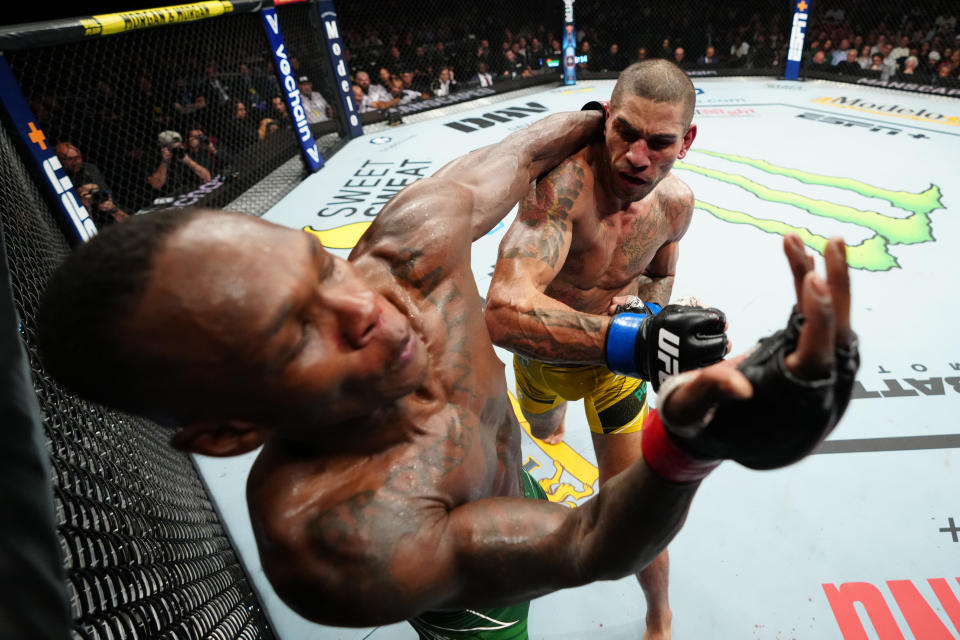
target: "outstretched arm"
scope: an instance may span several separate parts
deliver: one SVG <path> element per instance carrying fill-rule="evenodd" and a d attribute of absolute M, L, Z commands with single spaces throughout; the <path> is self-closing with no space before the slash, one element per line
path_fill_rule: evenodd
<path fill-rule="evenodd" d="M 314 516 L 304 532 L 289 533 L 285 544 L 261 544 L 261 554 L 285 553 L 286 573 L 267 571 L 281 596 L 304 617 L 331 625 L 364 626 L 402 620 L 429 610 L 484 607 L 519 602 L 558 589 L 634 573 L 655 557 L 680 529 L 699 480 L 723 458 L 746 459 L 757 468 L 781 467 L 802 457 L 834 427 L 844 411 L 855 372 L 855 341 L 849 323 L 849 283 L 842 242 L 833 239 L 827 249 L 828 282 L 811 273 L 803 253 L 791 238 L 787 250 L 800 295 L 798 308 L 806 317 L 795 343 L 780 343 L 777 354 L 784 367 L 771 369 L 761 377 L 740 374 L 729 360 L 698 371 L 676 385 L 659 409 L 663 422 L 699 430 L 702 442 L 692 443 L 673 434 L 651 444 L 644 435 L 643 457 L 606 483 L 595 497 L 573 511 L 555 504 L 515 498 L 488 498 L 451 509 L 441 504 L 429 506 L 413 504 L 409 497 L 410 478 L 444 464 L 431 454 L 411 462 L 411 469 L 393 469 L 387 488 L 347 495 Z M 783 385 L 814 390 L 823 403 L 799 405 L 783 398 Z M 736 423 L 731 433 L 723 402 L 738 405 L 754 418 Z M 690 451 L 707 446 L 724 453 L 712 459 L 698 457 Z M 643 433 L 656 426 L 664 434 L 658 413 L 652 411 Z"/>

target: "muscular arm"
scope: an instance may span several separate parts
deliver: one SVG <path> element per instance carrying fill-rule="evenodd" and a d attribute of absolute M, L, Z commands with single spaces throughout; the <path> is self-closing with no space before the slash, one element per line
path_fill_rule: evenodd
<path fill-rule="evenodd" d="M 554 114 L 522 130 L 513 133 L 500 142 L 474 151 L 445 165 L 432 176 L 407 187 L 388 202 L 354 250 L 359 254 L 386 236 L 403 237 L 405 243 L 436 254 L 442 250 L 448 256 L 460 255 L 458 248 L 468 249 L 470 243 L 484 235 L 511 210 L 525 193 L 534 179 L 583 146 L 600 131 L 602 120 L 600 112 L 586 111 Z"/>
<path fill-rule="evenodd" d="M 698 484 L 668 484 L 650 471 L 642 460 L 606 483 L 596 497 L 575 510 L 547 502 L 516 498 L 488 498 L 448 510 L 443 505 L 415 506 L 400 486 L 352 495 L 314 517 L 297 545 L 287 547 L 289 569 L 286 573 L 266 568 L 279 594 L 301 615 L 317 622 L 342 626 L 370 626 L 399 621 L 429 610 L 505 605 L 599 579 L 615 579 L 635 572 L 653 560 L 680 528 Z M 407 483 L 415 468 L 394 476 Z"/>
<path fill-rule="evenodd" d="M 548 362 L 569 362 L 602 364 L 604 360 L 604 343 L 610 318 L 577 311 L 545 294 L 546 289 L 560 271 L 567 257 L 573 237 L 573 219 L 584 184 L 585 171 L 578 158 L 570 158 L 538 182 L 536 189 L 523 200 L 517 218 L 502 241 L 485 309 L 486 322 L 494 343 L 521 355 Z"/>
<path fill-rule="evenodd" d="M 527 192 L 532 181 L 587 144 L 601 130 L 602 116 L 595 110 L 554 114 L 508 136 L 501 142 L 472 152 L 444 166 L 434 176 L 439 180 L 452 180 L 469 190 L 472 195 L 471 222 L 473 240 L 480 238 L 505 216 Z"/>

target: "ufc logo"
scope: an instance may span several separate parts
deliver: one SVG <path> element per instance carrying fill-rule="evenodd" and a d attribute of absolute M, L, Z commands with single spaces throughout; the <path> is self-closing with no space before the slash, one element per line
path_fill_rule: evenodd
<path fill-rule="evenodd" d="M 663 366 L 659 373 L 659 383 L 661 384 L 670 376 L 679 373 L 679 336 L 662 327 L 658 334 L 658 359 L 663 362 Z"/>

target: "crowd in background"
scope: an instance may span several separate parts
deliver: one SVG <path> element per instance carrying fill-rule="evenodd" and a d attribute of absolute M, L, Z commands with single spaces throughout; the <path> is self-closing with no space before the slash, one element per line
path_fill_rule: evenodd
<path fill-rule="evenodd" d="M 230 169 L 236 156 L 294 126 L 272 62 L 263 50 L 254 55 L 211 55 L 200 46 L 150 63 L 131 61 L 124 72 L 106 72 L 88 64 L 82 89 L 58 93 L 42 87 L 27 96 L 39 122 L 98 226 L 119 220 L 142 207 L 188 192 Z M 338 7 L 353 96 L 359 112 L 386 111 L 399 105 L 453 94 L 466 88 L 495 86 L 507 80 L 561 72 L 561 11 L 551 3 L 548 16 L 538 3 L 523 5 L 495 0 L 483 4 L 388 0 L 356 0 Z M 695 0 L 639 5 L 583 0 L 577 1 L 577 63 L 581 71 L 616 72 L 644 58 L 667 58 L 686 69 L 783 69 L 793 15 L 781 0 L 758 0 L 747 7 L 706 5 Z M 942 3 L 923 8 L 883 0 L 856 11 L 820 4 L 808 25 L 803 64 L 806 70 L 955 86 L 960 83 L 960 39 L 956 11 Z M 299 51 L 291 45 L 289 59 L 308 122 L 315 125 L 333 117 L 335 100 L 328 71 L 318 49 Z"/>

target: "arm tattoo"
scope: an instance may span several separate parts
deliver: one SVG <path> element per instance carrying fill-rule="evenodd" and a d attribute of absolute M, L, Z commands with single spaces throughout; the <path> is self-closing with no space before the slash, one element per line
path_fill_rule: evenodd
<path fill-rule="evenodd" d="M 521 235 L 522 242 L 505 248 L 501 254 L 501 258 L 534 258 L 542 260 L 552 268 L 557 267 L 568 230 L 568 221 L 569 213 L 583 188 L 584 170 L 577 162 L 569 162 L 560 171 L 552 173 L 538 182 L 536 188 L 521 202 L 518 220 L 529 229 L 537 231 L 536 235 Z"/>

